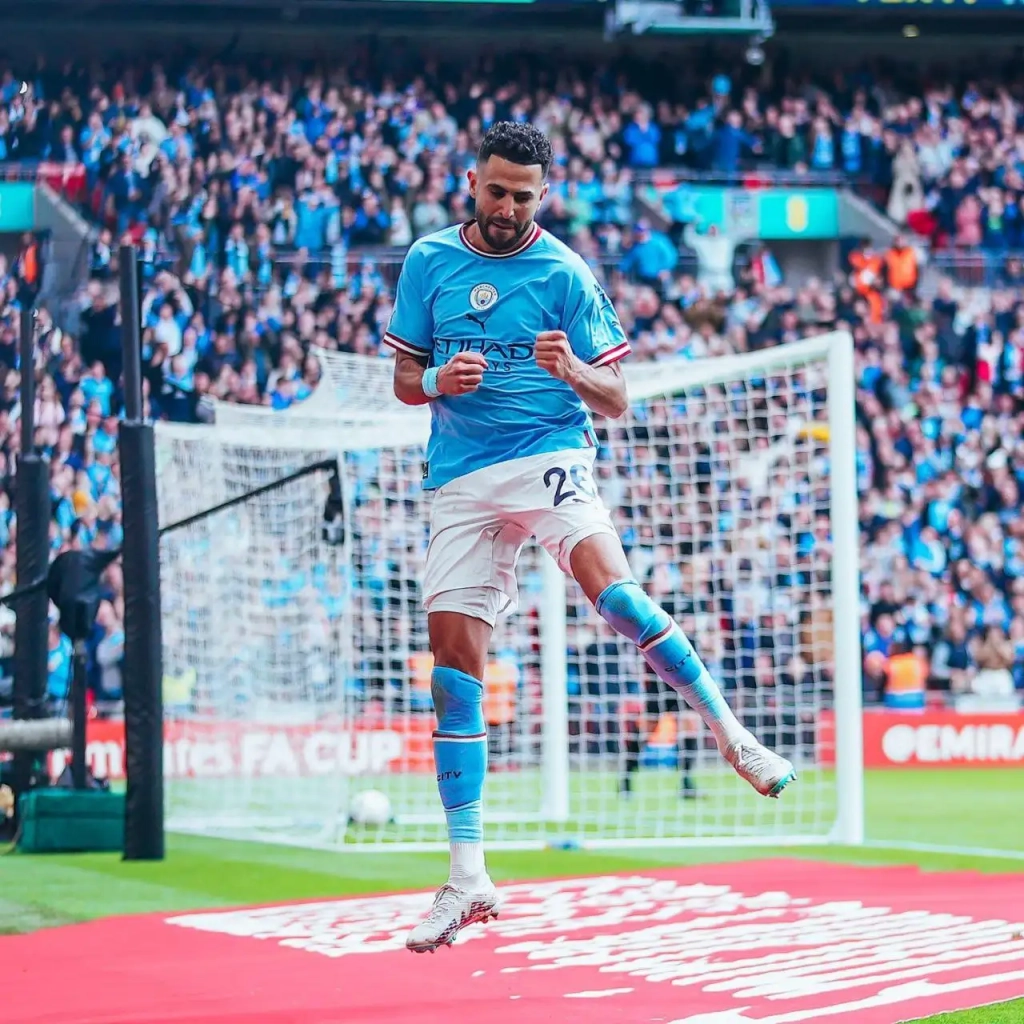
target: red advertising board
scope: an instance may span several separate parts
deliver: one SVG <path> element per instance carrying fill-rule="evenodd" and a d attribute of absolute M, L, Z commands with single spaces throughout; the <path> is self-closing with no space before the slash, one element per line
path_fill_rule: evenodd
<path fill-rule="evenodd" d="M 435 722 L 434 715 L 411 713 L 384 718 L 366 714 L 354 723 L 291 725 L 268 723 L 170 721 L 165 725 L 164 764 L 167 778 L 313 777 L 330 774 L 433 773 L 431 737 Z M 940 710 L 912 711 L 867 710 L 863 713 L 864 761 L 866 767 L 990 767 L 996 765 L 1024 765 L 1024 713 L 961 713 Z M 125 778 L 124 729 L 121 721 L 92 720 L 87 731 L 87 761 L 95 777 L 117 780 Z M 835 721 L 831 712 L 821 714 L 817 733 L 818 763 L 825 768 L 835 765 Z M 71 755 L 66 751 L 54 751 L 49 762 L 54 778 Z"/>
<path fill-rule="evenodd" d="M 209 722 L 167 721 L 164 733 L 164 771 L 167 778 L 212 778 L 313 777 L 330 774 L 433 773 L 431 737 L 434 726 L 433 714 L 410 714 L 381 721 L 367 715 L 353 724 L 282 725 L 273 723 Z M 92 720 L 87 728 L 87 762 L 94 777 L 118 780 L 125 778 L 124 726 L 122 721 Z M 50 758 L 51 775 L 55 778 L 70 758 L 70 751 L 54 751 Z"/>
<path fill-rule="evenodd" d="M 964 713 L 942 710 L 909 711 L 869 710 L 863 713 L 864 763 L 866 767 L 908 768 L 985 767 L 1016 764 L 1024 766 L 1024 713 Z M 826 767 L 834 764 L 835 726 L 833 714 L 826 713 L 819 722 L 818 738 L 819 762 Z"/>

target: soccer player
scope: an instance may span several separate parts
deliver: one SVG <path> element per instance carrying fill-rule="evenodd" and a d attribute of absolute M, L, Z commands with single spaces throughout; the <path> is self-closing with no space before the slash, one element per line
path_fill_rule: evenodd
<path fill-rule="evenodd" d="M 473 221 L 420 238 L 407 253 L 385 342 L 397 352 L 393 391 L 406 405 L 430 404 L 432 423 L 423 485 L 434 492 L 423 591 L 433 663 L 431 687 L 437 718 L 434 745 L 436 776 L 450 841 L 450 873 L 425 920 L 408 935 L 407 948 L 423 953 L 451 943 L 462 927 L 497 916 L 500 900 L 485 868 L 480 807 L 488 757 L 482 684 L 490 637 L 497 617 L 515 610 L 518 598 L 515 569 L 522 548 L 531 535 L 574 577 L 599 614 L 615 629 L 636 644 L 654 670 L 705 720 L 727 762 L 762 795 L 775 797 L 796 777 L 790 762 L 765 748 L 739 723 L 680 627 L 634 581 L 624 551 L 594 482 L 595 434 L 588 410 L 613 420 L 625 413 L 629 401 L 619 361 L 631 351 L 613 306 L 582 259 L 534 223 L 545 194 L 553 150 L 543 133 L 529 124 L 498 122 L 486 133 L 467 181 L 476 206 Z"/>

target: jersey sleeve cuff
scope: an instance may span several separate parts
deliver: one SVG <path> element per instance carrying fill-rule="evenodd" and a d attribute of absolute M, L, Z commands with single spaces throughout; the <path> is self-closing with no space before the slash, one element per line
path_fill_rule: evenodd
<path fill-rule="evenodd" d="M 624 342 L 616 346 L 601 353 L 590 361 L 589 365 L 596 367 L 600 367 L 610 365 L 620 360 L 631 353 L 632 349 L 628 342 Z"/>
<path fill-rule="evenodd" d="M 431 350 L 422 348 L 407 341 L 401 338 L 389 331 L 384 334 L 383 343 L 398 351 L 411 355 L 419 357 L 428 357 Z"/>

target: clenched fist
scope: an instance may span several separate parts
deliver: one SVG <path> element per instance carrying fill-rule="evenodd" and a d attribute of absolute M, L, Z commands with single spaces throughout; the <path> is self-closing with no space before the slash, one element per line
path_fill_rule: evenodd
<path fill-rule="evenodd" d="M 471 393 L 477 390 L 482 382 L 484 372 L 487 368 L 487 359 L 478 352 L 462 352 L 457 354 L 440 369 L 437 378 L 437 387 L 444 396 L 457 396 Z"/>
<path fill-rule="evenodd" d="M 568 382 L 574 374 L 579 361 L 573 352 L 565 332 L 561 331 L 546 331 L 537 335 L 535 342 L 535 360 L 539 366 L 558 379 Z"/>

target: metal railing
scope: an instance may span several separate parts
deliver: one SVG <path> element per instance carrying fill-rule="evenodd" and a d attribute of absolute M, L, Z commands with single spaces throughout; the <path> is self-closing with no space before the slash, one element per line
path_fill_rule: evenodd
<path fill-rule="evenodd" d="M 34 181 L 38 178 L 42 161 L 0 161 L 0 181 L 10 182 L 15 181 L 23 182 Z"/>
<path fill-rule="evenodd" d="M 377 274 L 386 285 L 395 285 L 408 249 L 404 247 L 387 246 L 350 248 L 337 257 L 331 249 L 315 250 L 297 249 L 285 246 L 277 246 L 270 261 L 274 283 L 284 284 L 293 270 L 308 279 L 316 279 L 326 272 L 340 277 L 346 287 L 354 278 L 365 273 Z M 617 274 L 625 254 L 602 253 L 588 262 L 595 274 L 606 283 Z M 172 250 L 161 249 L 155 256 L 153 262 L 157 269 L 166 269 L 180 275 L 187 269 L 184 255 Z M 690 253 L 684 250 L 679 253 L 680 261 L 674 271 L 676 275 L 695 272 L 696 264 Z M 259 292 L 265 291 L 266 286 L 259 283 L 259 269 L 249 266 L 249 283 Z M 217 271 L 225 268 L 217 263 Z"/>
<path fill-rule="evenodd" d="M 727 187 L 774 187 L 833 188 L 848 187 L 855 183 L 855 179 L 838 170 L 811 170 L 800 172 L 766 165 L 755 160 L 747 163 L 735 171 L 700 170 L 683 165 L 633 170 L 633 180 L 638 185 L 660 188 L 677 186 L 686 184 Z"/>
<path fill-rule="evenodd" d="M 933 252 L 927 264 L 933 273 L 949 278 L 960 286 L 997 288 L 1004 287 L 1024 287 L 1024 251 L 1017 250 L 993 251 L 978 249 L 959 249 Z"/>
<path fill-rule="evenodd" d="M 755 159 L 746 161 L 736 171 L 700 170 L 684 165 L 665 164 L 655 168 L 631 168 L 633 180 L 637 185 L 651 185 L 657 187 L 668 187 L 688 183 L 696 185 L 728 187 L 795 187 L 812 188 L 847 187 L 858 184 L 858 180 L 838 170 L 809 170 L 802 172 L 772 166 Z M 85 187 L 85 165 L 42 160 L 32 161 L 9 161 L 0 161 L 0 181 L 34 181 L 42 178 L 60 192 L 59 182 L 70 183 L 76 187 Z"/>
<path fill-rule="evenodd" d="M 83 202 L 87 193 L 87 176 L 84 164 L 39 160 L 37 161 L 0 161 L 0 182 L 44 182 L 55 192 L 63 198 L 73 203 Z"/>

